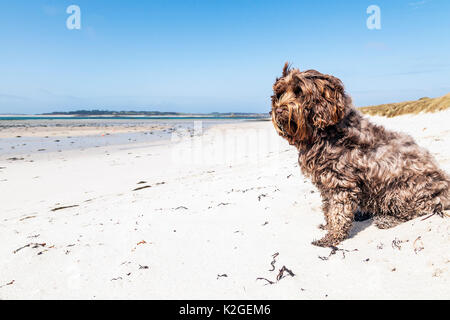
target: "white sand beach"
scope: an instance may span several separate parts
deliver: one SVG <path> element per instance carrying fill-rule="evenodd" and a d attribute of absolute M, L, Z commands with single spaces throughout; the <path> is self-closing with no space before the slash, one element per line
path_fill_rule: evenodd
<path fill-rule="evenodd" d="M 178 136 L 179 130 L 166 142 L 133 143 L 57 151 L 39 152 L 18 156 L 0 153 L 0 299 L 390 299 L 450 299 L 450 219 L 433 216 L 428 219 L 419 218 L 388 230 L 378 230 L 370 220 L 355 223 L 350 237 L 341 244 L 338 251 L 312 246 L 311 242 L 324 234 L 317 226 L 323 222 L 320 196 L 314 186 L 301 175 L 297 162 L 297 151 L 278 136 L 269 121 L 248 121 L 214 126 L 200 134 L 198 122 L 195 136 Z M 434 114 L 409 115 L 393 118 L 372 117 L 373 121 L 412 135 L 420 145 L 429 149 L 445 171 L 450 172 L 450 110 Z M 10 129 L 8 137 L 21 136 L 21 131 Z"/>

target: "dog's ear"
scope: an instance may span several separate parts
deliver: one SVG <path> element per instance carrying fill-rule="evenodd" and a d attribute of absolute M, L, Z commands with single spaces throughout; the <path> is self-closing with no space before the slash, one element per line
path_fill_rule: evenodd
<path fill-rule="evenodd" d="M 312 103 L 313 104 L 312 123 L 315 127 L 322 129 L 329 126 L 334 125 L 340 121 L 345 115 L 347 106 L 350 104 L 350 99 L 346 94 L 342 82 L 338 79 L 332 76 L 324 75 L 324 77 L 319 77 L 313 80 L 315 87 Z"/>
<path fill-rule="evenodd" d="M 288 75 L 291 70 L 291 66 L 290 66 L 289 62 L 285 62 L 285 64 L 283 68 L 282 77 L 286 77 Z"/>

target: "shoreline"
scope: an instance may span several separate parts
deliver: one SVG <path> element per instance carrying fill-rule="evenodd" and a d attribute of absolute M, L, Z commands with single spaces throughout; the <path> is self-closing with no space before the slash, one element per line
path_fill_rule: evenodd
<path fill-rule="evenodd" d="M 245 122 L 258 122 L 262 120 L 244 119 L 201 119 L 199 123 L 194 119 L 149 120 L 103 119 L 75 120 L 71 119 L 57 122 L 44 120 L 0 121 L 0 155 L 21 155 L 26 154 L 30 155 L 34 153 L 52 151 L 59 152 L 70 149 L 78 149 L 82 150 L 100 146 L 126 145 L 135 143 L 142 144 L 170 140 L 173 134 L 193 135 L 200 122 L 201 130 L 208 130 L 213 127 L 223 124 Z"/>

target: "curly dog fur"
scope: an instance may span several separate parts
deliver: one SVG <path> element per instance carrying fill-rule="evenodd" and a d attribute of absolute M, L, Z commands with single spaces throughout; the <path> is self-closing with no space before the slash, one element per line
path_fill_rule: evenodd
<path fill-rule="evenodd" d="M 351 99 L 345 92 L 342 82 L 335 77 L 312 70 L 302 72 L 297 69 L 291 69 L 287 63 L 284 67 L 282 77 L 276 79 L 273 89 L 271 117 L 274 126 L 278 133 L 299 151 L 299 164 L 304 175 L 308 176 L 321 192 L 326 223 L 322 228 L 328 232 L 323 238 L 312 243 L 319 246 L 335 246 L 347 237 L 356 213 L 373 216 L 376 224 L 379 228 L 388 228 L 422 215 L 429 214 L 443 215 L 443 209 L 450 207 L 450 178 L 437 164 L 429 152 L 416 144 L 412 137 L 405 134 L 394 132 L 372 123 L 361 115 L 352 105 Z"/>

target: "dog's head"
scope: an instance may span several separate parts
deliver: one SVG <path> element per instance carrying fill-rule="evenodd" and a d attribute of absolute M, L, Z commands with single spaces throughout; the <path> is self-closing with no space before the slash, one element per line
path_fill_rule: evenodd
<path fill-rule="evenodd" d="M 282 77 L 277 79 L 273 87 L 272 106 L 271 115 L 273 124 L 278 133 L 285 138 L 292 144 L 296 142 L 303 142 L 307 141 L 314 130 L 321 129 L 337 124 L 345 115 L 351 103 L 350 97 L 346 95 L 342 82 L 338 79 L 332 76 L 323 74 L 314 70 L 309 70 L 302 72 L 297 69 L 291 69 L 287 62 L 283 69 Z"/>

